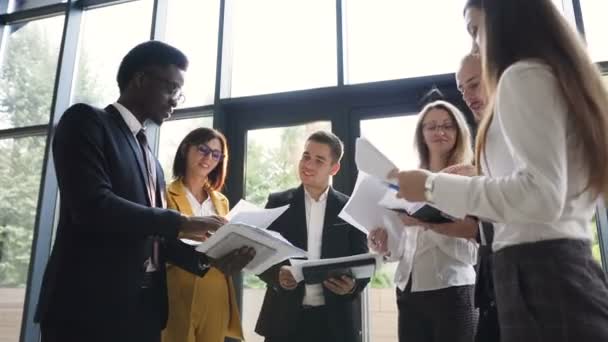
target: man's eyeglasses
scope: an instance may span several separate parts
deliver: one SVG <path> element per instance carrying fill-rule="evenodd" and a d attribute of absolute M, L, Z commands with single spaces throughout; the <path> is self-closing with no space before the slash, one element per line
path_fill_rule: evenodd
<path fill-rule="evenodd" d="M 201 144 L 197 146 L 196 145 L 197 151 L 203 156 L 207 158 L 210 154 L 212 159 L 219 162 L 219 161 L 223 159 L 223 153 L 219 150 L 215 150 L 210 148 L 206 145 L 205 144 Z"/>
<path fill-rule="evenodd" d="M 455 125 L 451 123 L 447 123 L 447 124 L 440 125 L 434 124 L 423 124 L 423 129 L 430 132 L 436 132 L 440 130 L 444 132 L 453 132 L 457 129 Z"/>
<path fill-rule="evenodd" d="M 174 82 L 150 72 L 144 73 L 150 78 L 154 80 L 165 84 L 165 88 L 167 89 L 167 92 L 173 101 L 174 101 L 178 104 L 183 104 L 185 101 L 185 96 L 182 90 L 180 85 L 176 82 Z"/>

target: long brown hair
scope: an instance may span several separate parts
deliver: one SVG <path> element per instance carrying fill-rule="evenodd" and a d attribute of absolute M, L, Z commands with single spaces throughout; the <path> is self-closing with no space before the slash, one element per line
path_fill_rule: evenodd
<path fill-rule="evenodd" d="M 219 191 L 224 185 L 227 173 L 228 157 L 228 150 L 227 141 L 224 135 L 220 132 L 211 128 L 202 127 L 193 130 L 181 141 L 176 152 L 173 165 L 173 175 L 174 179 L 183 179 L 186 175 L 188 149 L 192 146 L 197 146 L 208 142 L 214 139 L 218 139 L 222 147 L 222 158 L 214 169 L 208 174 L 208 181 L 206 185 L 206 190 Z"/>
<path fill-rule="evenodd" d="M 471 137 L 469 129 L 463 114 L 457 107 L 443 100 L 438 100 L 430 103 L 425 106 L 420 113 L 415 132 L 415 148 L 419 154 L 420 168 L 426 169 L 430 169 L 430 152 L 424 139 L 423 130 L 423 125 L 426 115 L 433 109 L 438 109 L 443 110 L 448 113 L 457 129 L 457 134 L 455 144 L 447 160 L 447 166 L 464 163 L 471 163 L 473 155 L 471 147 Z"/>
<path fill-rule="evenodd" d="M 551 68 L 557 79 L 570 114 L 568 124 L 572 126 L 576 146 L 582 154 L 587 170 L 587 182 L 585 190 L 590 189 L 597 194 L 606 192 L 608 181 L 608 94 L 602 83 L 599 71 L 589 57 L 582 41 L 578 35 L 549 0 L 483 0 L 481 8 L 484 15 L 480 31 L 484 43 L 481 49 L 484 81 L 490 97 L 490 101 L 478 132 L 476 147 L 476 162 L 479 167 L 486 143 L 487 132 L 493 116 L 496 91 L 498 83 L 504 71 L 513 64 L 521 60 L 530 59 L 540 60 Z"/>

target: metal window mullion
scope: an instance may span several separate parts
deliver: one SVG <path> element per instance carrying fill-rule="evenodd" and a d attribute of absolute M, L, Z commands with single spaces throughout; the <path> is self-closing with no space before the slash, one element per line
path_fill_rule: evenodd
<path fill-rule="evenodd" d="M 152 40 L 164 41 L 165 39 L 166 28 L 168 9 L 169 4 L 168 0 L 154 0 L 152 15 L 150 38 Z M 153 153 L 158 156 L 160 134 L 160 128 L 157 124 L 147 125 L 146 134 Z"/>
<path fill-rule="evenodd" d="M 40 338 L 39 326 L 34 324 L 33 320 L 38 300 L 43 274 L 50 254 L 52 241 L 52 233 L 55 221 L 56 208 L 58 199 L 58 187 L 51 150 L 51 142 L 54 135 L 55 128 L 64 111 L 69 107 L 73 77 L 76 65 L 80 26 L 82 18 L 82 11 L 78 9 L 74 1 L 69 0 L 67 4 L 61 45 L 58 62 L 54 91 L 51 106 L 51 110 L 42 171 L 37 210 L 29 269 L 20 340 L 22 342 L 38 342 Z"/>
<path fill-rule="evenodd" d="M 337 48 L 337 87 L 343 86 L 345 81 L 344 72 L 345 65 L 344 60 L 344 32 L 345 28 L 343 22 L 343 13 L 344 15 L 343 6 L 344 0 L 336 0 L 336 18 Z"/>

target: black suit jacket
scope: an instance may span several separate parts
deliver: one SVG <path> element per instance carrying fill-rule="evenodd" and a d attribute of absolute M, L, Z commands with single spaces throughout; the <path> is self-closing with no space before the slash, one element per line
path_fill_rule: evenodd
<path fill-rule="evenodd" d="M 150 322 L 150 329 L 160 330 L 165 326 L 167 315 L 166 283 L 164 261 L 169 261 L 199 275 L 205 274 L 198 264 L 206 258 L 177 239 L 178 229 L 181 223 L 181 215 L 177 212 L 160 208 L 164 199 L 164 176 L 159 163 L 155 160 L 157 171 L 157 203 L 151 204 L 147 194 L 145 168 L 139 145 L 118 111 L 112 106 L 100 109 L 83 104 L 76 104 L 67 110 L 58 124 L 52 147 L 60 193 L 60 212 L 55 243 L 44 276 L 35 320 L 39 322 L 51 319 L 77 324 L 91 322 L 103 329 L 113 329 L 116 337 L 132 323 L 141 291 L 144 261 L 151 255 L 150 236 L 161 239 L 159 292 L 158 306 L 161 322 Z"/>
<path fill-rule="evenodd" d="M 300 283 L 296 289 L 290 291 L 282 289 L 278 281 L 278 273 L 281 266 L 288 264 L 288 260 L 272 267 L 259 276 L 267 283 L 267 289 L 262 307 L 256 327 L 256 332 L 267 337 L 276 337 L 285 336 L 294 332 L 299 321 L 304 293 L 304 283 Z M 321 258 L 330 258 L 354 255 L 368 252 L 366 237 L 363 233 L 339 218 L 338 215 L 348 200 L 347 196 L 329 187 L 323 230 Z M 324 295 L 331 328 L 332 340 L 338 342 L 342 341 L 346 342 L 359 341 L 361 337 L 361 309 L 360 292 L 367 286 L 368 280 L 358 280 L 353 294 L 339 296 L 324 288 Z M 288 240 L 297 247 L 307 250 L 307 232 L 304 189 L 301 187 L 270 195 L 266 207 L 272 208 L 290 204 L 289 209 L 274 222 L 268 229 L 279 232 Z"/>

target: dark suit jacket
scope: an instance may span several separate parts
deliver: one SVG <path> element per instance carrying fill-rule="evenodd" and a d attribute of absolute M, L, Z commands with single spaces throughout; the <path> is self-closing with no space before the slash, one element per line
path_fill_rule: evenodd
<path fill-rule="evenodd" d="M 166 325 L 167 303 L 164 261 L 169 261 L 201 276 L 205 272 L 199 268 L 199 261 L 205 262 L 205 257 L 176 239 L 182 216 L 176 211 L 161 209 L 165 188 L 163 172 L 157 160 L 157 202 L 151 206 L 147 193 L 144 161 L 137 141 L 117 110 L 112 105 L 100 110 L 84 104 L 76 104 L 67 110 L 58 124 L 52 147 L 60 193 L 60 212 L 55 243 L 44 276 L 35 320 L 39 322 L 51 319 L 77 324 L 93 322 L 102 329 L 112 329 L 120 336 L 120 329 L 130 326 L 141 292 L 144 261 L 151 255 L 151 236 L 161 239 L 159 292 L 158 309 L 162 320 L 157 324 L 150 323 L 150 329 L 161 329 Z"/>
<path fill-rule="evenodd" d="M 271 268 L 259 276 L 267 283 L 267 289 L 262 307 L 256 327 L 256 332 L 267 337 L 279 337 L 293 333 L 297 326 L 302 308 L 302 303 L 304 295 L 304 283 L 300 283 L 296 289 L 289 291 L 283 289 L 278 282 L 278 273 L 281 266 L 288 264 L 288 260 Z M 331 188 L 328 193 L 323 232 L 321 258 L 330 258 L 354 255 L 368 252 L 366 236 L 361 232 L 337 217 L 348 200 L 347 196 Z M 332 340 L 338 342 L 346 342 L 359 341 L 361 337 L 361 309 L 360 292 L 367 286 L 368 280 L 358 280 L 353 294 L 341 296 L 335 294 L 324 288 L 324 295 L 331 328 Z M 270 195 L 266 207 L 272 208 L 290 204 L 289 209 L 274 222 L 268 229 L 279 232 L 288 240 L 297 247 L 307 250 L 307 232 L 304 189 L 301 187 Z"/>

